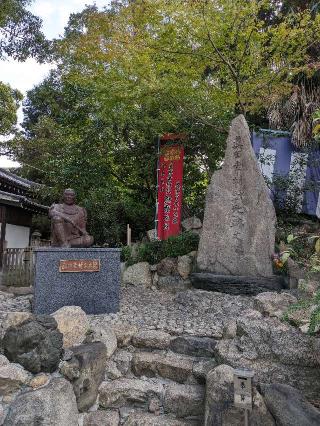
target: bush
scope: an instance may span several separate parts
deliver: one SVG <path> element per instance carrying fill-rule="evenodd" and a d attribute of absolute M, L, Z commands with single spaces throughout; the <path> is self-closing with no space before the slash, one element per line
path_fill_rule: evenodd
<path fill-rule="evenodd" d="M 121 260 L 126 262 L 128 266 L 138 262 L 147 262 L 151 264 L 156 264 L 166 257 L 176 257 L 188 254 L 190 252 L 198 249 L 199 240 L 199 236 L 191 232 L 184 232 L 177 236 L 171 237 L 167 240 L 144 243 L 140 244 L 136 250 L 131 247 L 123 247 L 121 254 Z"/>

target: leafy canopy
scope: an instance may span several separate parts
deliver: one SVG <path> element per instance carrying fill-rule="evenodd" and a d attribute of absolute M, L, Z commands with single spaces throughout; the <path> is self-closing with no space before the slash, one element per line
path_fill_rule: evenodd
<path fill-rule="evenodd" d="M 222 0 L 197 2 L 191 1 L 140 0 L 133 2 L 114 1 L 111 8 L 102 12 L 92 5 L 80 13 L 71 15 L 64 38 L 57 42 L 55 56 L 58 66 L 48 79 L 29 93 L 25 108 L 24 134 L 13 143 L 12 149 L 18 158 L 34 167 L 25 169 L 25 173 L 50 185 L 55 194 L 65 186 L 75 186 L 81 201 L 91 209 L 91 221 L 100 242 L 108 241 L 119 242 L 123 237 L 126 222 L 134 224 L 133 229 L 136 235 L 152 225 L 155 200 L 156 136 L 168 132 L 185 132 L 190 136 L 186 144 L 184 199 L 192 213 L 200 213 L 204 199 L 204 192 L 211 174 L 219 166 L 224 150 L 224 144 L 228 123 L 235 114 L 242 112 L 253 122 L 261 120 L 266 114 L 266 108 L 277 97 L 290 93 L 294 76 L 301 72 L 312 72 L 310 46 L 318 43 L 320 18 L 309 9 L 297 8 L 292 12 L 282 10 L 282 4 L 263 0 Z"/>

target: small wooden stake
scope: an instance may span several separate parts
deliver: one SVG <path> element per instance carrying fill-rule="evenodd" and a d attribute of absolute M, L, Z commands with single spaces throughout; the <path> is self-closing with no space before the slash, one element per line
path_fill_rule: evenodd
<path fill-rule="evenodd" d="M 131 246 L 131 229 L 129 224 L 127 224 L 127 246 Z"/>

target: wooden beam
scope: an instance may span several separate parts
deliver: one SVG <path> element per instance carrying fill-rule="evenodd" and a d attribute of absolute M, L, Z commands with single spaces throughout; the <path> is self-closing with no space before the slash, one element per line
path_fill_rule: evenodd
<path fill-rule="evenodd" d="M 2 268 L 3 258 L 3 253 L 5 248 L 4 245 L 6 232 L 7 212 L 6 206 L 2 205 L 1 207 L 0 205 L 0 220 L 1 224 L 0 241 L 0 268 Z"/>

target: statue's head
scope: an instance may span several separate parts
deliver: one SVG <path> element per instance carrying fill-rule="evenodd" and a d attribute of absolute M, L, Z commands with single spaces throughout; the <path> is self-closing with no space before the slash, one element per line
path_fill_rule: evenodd
<path fill-rule="evenodd" d="M 75 191 L 73 189 L 69 188 L 65 190 L 63 194 L 63 202 L 68 205 L 72 205 L 75 204 Z"/>

